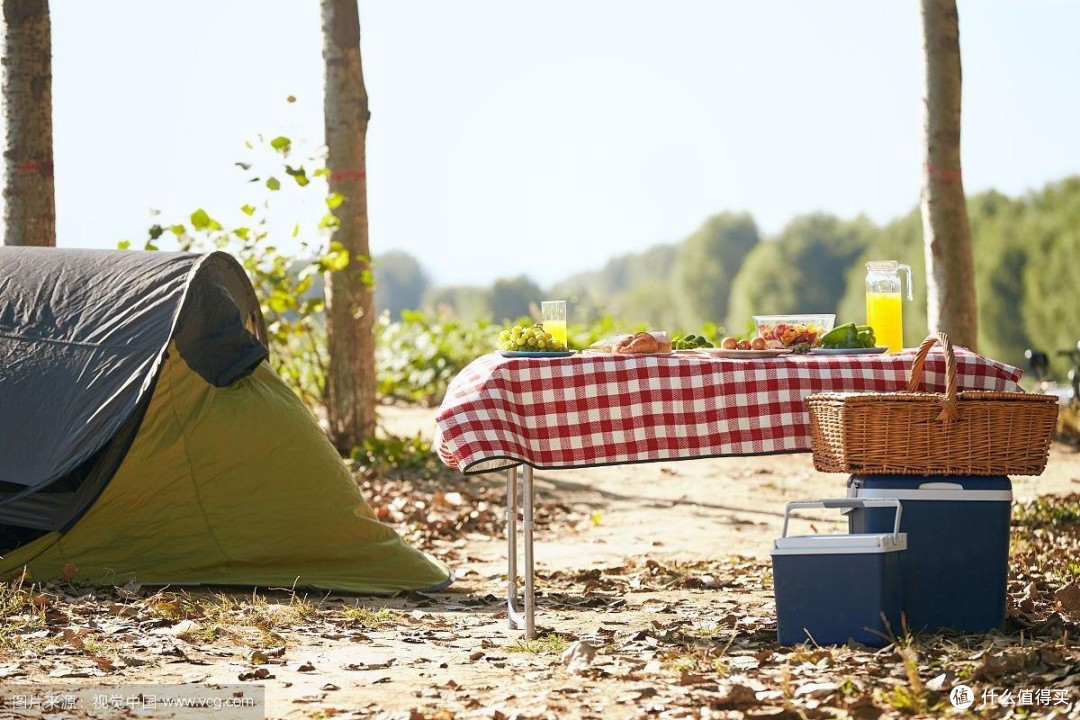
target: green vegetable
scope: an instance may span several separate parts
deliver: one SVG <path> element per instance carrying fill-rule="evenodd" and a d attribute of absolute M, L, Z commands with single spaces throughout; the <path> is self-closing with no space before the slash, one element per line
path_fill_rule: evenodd
<path fill-rule="evenodd" d="M 860 346 L 864 348 L 871 348 L 876 346 L 876 339 L 874 331 L 872 327 L 868 325 L 857 326 L 857 336 Z"/>
<path fill-rule="evenodd" d="M 821 337 L 821 347 L 827 349 L 841 349 L 870 348 L 876 346 L 876 338 L 872 327 L 868 325 L 857 325 L 853 323 L 846 323 L 835 328 Z"/>
<path fill-rule="evenodd" d="M 840 325 L 821 337 L 821 347 L 828 349 L 855 348 L 862 347 L 859 337 L 857 325 L 853 322 Z"/>
<path fill-rule="evenodd" d="M 703 336 L 691 334 L 683 336 L 676 336 L 672 341 L 672 348 L 679 350 L 696 349 L 706 347 L 714 347 L 712 343 Z"/>

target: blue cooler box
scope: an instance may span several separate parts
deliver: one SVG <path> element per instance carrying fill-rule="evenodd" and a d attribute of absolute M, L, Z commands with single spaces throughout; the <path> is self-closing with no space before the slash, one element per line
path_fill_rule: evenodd
<path fill-rule="evenodd" d="M 905 535 L 899 532 L 900 504 L 894 500 L 830 499 L 792 502 L 786 505 L 782 537 L 775 540 L 771 551 L 778 625 L 778 639 L 781 644 L 797 644 L 811 639 L 818 644 L 844 644 L 851 640 L 870 646 L 882 646 L 889 643 L 892 634 L 899 633 L 902 602 L 902 565 L 906 543 Z M 896 520 L 890 532 L 866 534 L 787 536 L 788 517 L 793 508 L 875 508 L 887 513 Z"/>
<path fill-rule="evenodd" d="M 965 632 L 983 632 L 1003 625 L 1005 613 L 1012 492 L 1010 478 L 1002 476 L 961 476 L 853 475 L 849 480 L 849 496 L 861 498 L 895 498 L 903 503 L 903 519 L 901 528 L 908 535 L 908 548 L 904 571 L 904 609 L 908 627 L 915 632 L 949 629 Z M 884 532 L 895 525 L 892 509 L 867 507 L 854 509 L 849 516 L 849 530 L 854 533 Z"/>

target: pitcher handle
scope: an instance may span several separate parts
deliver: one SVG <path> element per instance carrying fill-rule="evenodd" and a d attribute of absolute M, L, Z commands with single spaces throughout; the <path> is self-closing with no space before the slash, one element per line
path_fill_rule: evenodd
<path fill-rule="evenodd" d="M 907 281 L 908 299 L 909 301 L 913 301 L 912 274 L 912 268 L 906 264 L 899 264 L 898 267 L 905 272 Z"/>

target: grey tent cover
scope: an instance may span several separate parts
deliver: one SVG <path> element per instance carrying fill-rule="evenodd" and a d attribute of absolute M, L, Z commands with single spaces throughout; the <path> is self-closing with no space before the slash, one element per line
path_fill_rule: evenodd
<path fill-rule="evenodd" d="M 123 427 L 137 421 L 149 398 L 170 342 L 193 370 L 213 385 L 226 386 L 251 372 L 267 355 L 264 323 L 250 282 L 237 262 L 224 253 L 207 254 L 0 247 L 0 482 L 25 488 L 0 504 L 19 499 L 64 477 L 107 447 Z"/>

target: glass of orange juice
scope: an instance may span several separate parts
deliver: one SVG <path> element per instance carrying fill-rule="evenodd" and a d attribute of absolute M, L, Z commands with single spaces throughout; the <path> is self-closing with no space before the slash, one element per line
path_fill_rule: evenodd
<path fill-rule="evenodd" d="M 567 347 L 566 302 L 562 300 L 557 301 L 541 301 L 542 317 L 542 323 L 545 331 L 551 334 L 554 342 Z"/>

